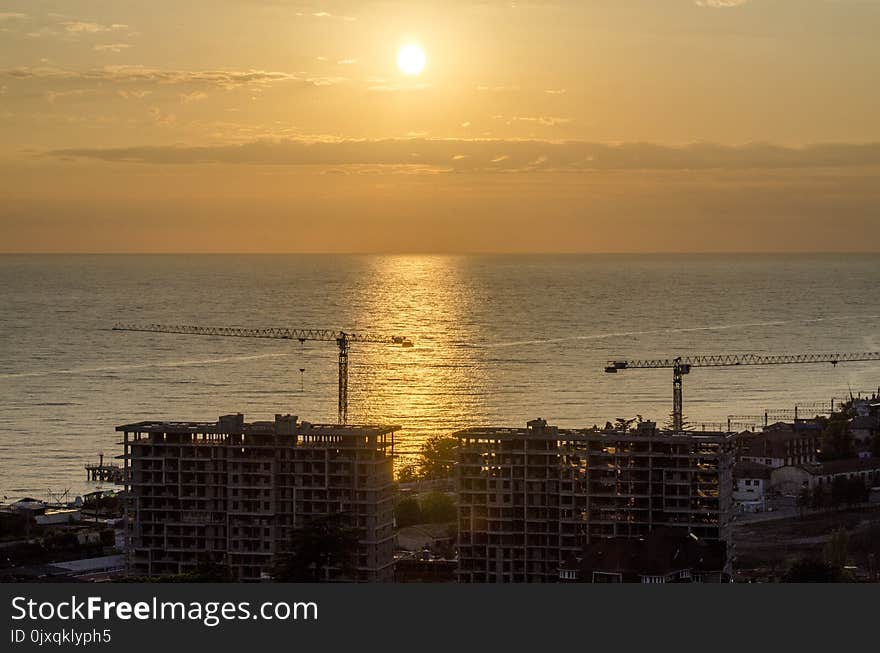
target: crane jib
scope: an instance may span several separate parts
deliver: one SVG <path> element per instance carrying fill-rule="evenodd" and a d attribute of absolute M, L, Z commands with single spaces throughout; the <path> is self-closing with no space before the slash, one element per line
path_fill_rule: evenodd
<path fill-rule="evenodd" d="M 719 367 L 723 366 L 793 364 L 828 363 L 835 365 L 842 362 L 851 362 L 874 361 L 880 360 L 880 352 L 849 352 L 841 353 L 792 354 L 772 355 L 744 354 L 685 356 L 673 359 L 642 359 L 609 361 L 606 370 L 647 369 L 673 368 L 677 366 L 686 365 L 693 367 Z"/>
<path fill-rule="evenodd" d="M 342 339 L 352 342 L 385 343 L 406 345 L 412 341 L 402 336 L 390 336 L 325 329 L 295 329 L 283 327 L 252 328 L 240 327 L 219 327 L 184 325 L 149 324 L 145 325 L 125 324 L 117 324 L 112 327 L 113 330 L 192 335 L 232 337 L 241 337 L 335 342 Z"/>
<path fill-rule="evenodd" d="M 340 330 L 318 329 L 294 329 L 283 327 L 251 328 L 241 327 L 220 327 L 185 325 L 148 324 L 144 325 L 116 323 L 112 330 L 172 334 L 229 337 L 277 339 L 307 341 L 336 342 L 339 350 L 338 416 L 339 424 L 347 424 L 348 393 L 348 348 L 350 343 L 368 343 L 391 344 L 409 348 L 414 345 L 409 338 L 402 336 L 388 336 L 360 333 L 352 333 Z"/>
<path fill-rule="evenodd" d="M 629 369 L 673 369 L 673 399 L 672 426 L 675 433 L 684 429 L 683 410 L 683 375 L 689 374 L 692 367 L 759 366 L 764 365 L 811 364 L 829 363 L 835 366 L 839 363 L 850 362 L 880 361 L 880 352 L 849 352 L 843 353 L 787 354 L 772 355 L 742 354 L 704 355 L 683 356 L 670 359 L 609 360 L 604 372 L 613 373 Z"/>

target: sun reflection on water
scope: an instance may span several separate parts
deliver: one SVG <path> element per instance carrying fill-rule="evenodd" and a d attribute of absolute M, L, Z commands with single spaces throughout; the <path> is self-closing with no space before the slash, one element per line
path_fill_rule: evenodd
<path fill-rule="evenodd" d="M 371 282 L 356 316 L 358 323 L 368 324 L 378 332 L 409 337 L 415 343 L 413 348 L 379 347 L 364 347 L 352 368 L 351 413 L 356 420 L 399 423 L 408 435 L 397 451 L 405 459 L 415 454 L 424 440 L 433 434 L 447 434 L 471 424 L 482 411 L 486 390 L 485 374 L 476 349 L 467 344 L 475 339 L 470 329 L 468 317 L 479 294 L 475 291 L 473 279 L 463 279 L 460 261 L 448 256 L 386 256 L 373 259 L 369 274 Z"/>

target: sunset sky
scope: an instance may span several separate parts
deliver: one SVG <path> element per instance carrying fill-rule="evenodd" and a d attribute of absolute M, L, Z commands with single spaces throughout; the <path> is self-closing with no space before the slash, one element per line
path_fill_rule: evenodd
<path fill-rule="evenodd" d="M 880 251 L 875 225 L 880 217 L 880 0 L 463 0 L 355 1 L 219 0 L 196 2 L 105 0 L 0 0 L 0 222 L 3 252 L 523 252 Z M 398 65 L 398 51 L 407 43 L 418 47 L 427 61 L 420 74 L 406 75 Z"/>

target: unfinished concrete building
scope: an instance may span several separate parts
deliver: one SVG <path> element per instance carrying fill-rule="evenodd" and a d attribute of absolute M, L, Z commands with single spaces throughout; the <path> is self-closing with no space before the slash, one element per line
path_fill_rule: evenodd
<path fill-rule="evenodd" d="M 508 428 L 472 428 L 455 433 L 459 441 L 457 475 L 459 498 L 459 582 L 551 582 L 556 581 L 563 551 L 576 552 L 584 540 L 586 525 L 586 474 L 581 465 L 563 465 L 563 452 L 583 449 L 566 438 L 573 434 L 545 424 L 544 420 L 533 420 L 524 429 Z"/>
<path fill-rule="evenodd" d="M 346 426 L 309 424 L 289 415 L 276 415 L 274 421 L 245 423 L 243 414 L 223 416 L 215 423 L 183 422 L 143 422 L 116 427 L 124 434 L 125 477 L 130 499 L 127 504 L 127 542 L 130 574 L 157 576 L 184 573 L 203 563 L 217 563 L 228 567 L 237 580 L 256 581 L 267 578 L 275 558 L 289 543 L 292 530 L 307 524 L 311 518 L 343 513 L 350 525 L 361 530 L 354 570 L 345 574 L 339 569 L 325 569 L 325 579 L 384 582 L 393 580 L 393 481 L 392 460 L 395 426 Z"/>
<path fill-rule="evenodd" d="M 478 428 L 459 431 L 458 485 L 459 489 L 459 579 L 463 582 L 556 582 L 562 564 L 596 538 L 627 537 L 643 538 L 661 526 L 706 540 L 729 542 L 732 499 L 732 436 L 720 433 L 690 433 L 674 435 L 658 431 L 652 423 L 644 423 L 633 431 L 565 430 L 547 425 L 544 420 L 533 420 L 524 428 Z"/>

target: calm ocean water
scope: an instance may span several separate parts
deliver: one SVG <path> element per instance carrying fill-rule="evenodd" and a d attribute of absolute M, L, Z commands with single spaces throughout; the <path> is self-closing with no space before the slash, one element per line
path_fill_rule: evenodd
<path fill-rule="evenodd" d="M 213 420 L 222 413 L 244 412 L 249 420 L 289 411 L 311 421 L 336 421 L 336 349 L 334 344 L 113 332 L 106 329 L 117 321 L 212 325 L 339 328 L 410 336 L 417 346 L 352 345 L 350 421 L 400 423 L 400 450 L 413 453 L 426 436 L 472 425 L 519 425 L 539 415 L 560 426 L 578 427 L 639 414 L 665 422 L 671 405 L 671 373 L 667 370 L 603 374 L 605 360 L 616 357 L 662 357 L 691 353 L 782 353 L 879 350 L 880 342 L 880 256 L 325 256 L 0 256 L 0 495 L 45 497 L 47 489 L 77 493 L 91 489 L 82 466 L 103 451 L 108 458 L 121 452 L 113 426 L 142 419 Z M 696 370 L 685 380 L 685 412 L 691 423 L 724 421 L 729 414 L 753 414 L 878 388 L 880 364 L 860 363 L 837 366 L 790 366 Z"/>

